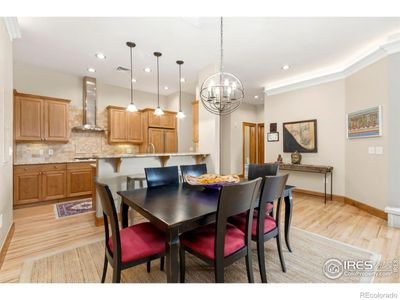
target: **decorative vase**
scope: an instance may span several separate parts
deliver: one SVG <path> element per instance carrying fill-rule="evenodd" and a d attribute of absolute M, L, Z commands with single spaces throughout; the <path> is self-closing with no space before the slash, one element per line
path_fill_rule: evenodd
<path fill-rule="evenodd" d="M 301 163 L 302 155 L 297 151 L 295 151 L 295 152 L 291 154 L 291 158 L 292 164 L 299 164 Z"/>
<path fill-rule="evenodd" d="M 277 158 L 277 162 L 279 163 L 283 163 L 283 159 L 281 155 L 279 154 Z"/>

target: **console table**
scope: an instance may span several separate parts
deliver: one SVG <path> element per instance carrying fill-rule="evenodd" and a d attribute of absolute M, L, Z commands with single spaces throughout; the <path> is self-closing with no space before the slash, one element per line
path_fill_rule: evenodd
<path fill-rule="evenodd" d="M 294 171 L 312 173 L 317 173 L 324 174 L 324 197 L 325 203 L 326 205 L 327 197 L 327 174 L 331 175 L 330 176 L 331 183 L 330 196 L 330 200 L 332 200 L 333 196 L 333 167 L 331 166 L 312 165 L 302 164 L 294 164 L 280 163 L 279 165 L 279 169 L 281 170 Z"/>

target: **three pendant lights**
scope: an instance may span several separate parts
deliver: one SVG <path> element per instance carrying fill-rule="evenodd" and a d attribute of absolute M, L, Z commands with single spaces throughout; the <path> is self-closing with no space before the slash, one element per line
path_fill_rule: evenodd
<path fill-rule="evenodd" d="M 133 54 L 132 49 L 137 45 L 132 42 L 127 42 L 126 44 L 130 49 L 130 88 L 131 90 L 130 103 L 127 107 L 127 111 L 134 112 L 139 111 L 134 103 L 133 80 Z M 157 107 L 154 112 L 154 115 L 159 116 L 163 115 L 164 113 L 160 106 L 160 99 L 159 86 L 160 88 L 159 79 L 159 59 L 163 54 L 159 52 L 153 52 L 154 56 L 156 57 L 157 63 Z M 179 111 L 176 116 L 177 118 L 181 119 L 185 117 L 185 115 L 182 110 L 181 103 L 181 84 L 182 80 L 181 73 L 181 67 L 184 62 L 182 60 L 178 60 L 177 63 L 179 67 Z"/>

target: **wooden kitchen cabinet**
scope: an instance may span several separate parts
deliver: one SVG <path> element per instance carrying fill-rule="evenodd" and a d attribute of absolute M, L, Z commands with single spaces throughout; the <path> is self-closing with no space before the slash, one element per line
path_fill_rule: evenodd
<path fill-rule="evenodd" d="M 69 134 L 69 103 L 64 101 L 46 100 L 44 103 L 44 139 L 47 141 L 54 141 L 67 142 Z"/>
<path fill-rule="evenodd" d="M 147 153 L 153 149 L 149 144 L 153 144 L 155 149 L 155 153 L 173 153 L 177 152 L 177 130 L 176 113 L 169 111 L 164 111 L 164 115 L 160 116 L 154 116 L 154 109 L 147 108 L 143 110 L 143 141 L 140 147 L 140 153 Z"/>
<path fill-rule="evenodd" d="M 193 139 L 193 143 L 199 143 L 199 101 L 195 101 L 193 102 L 192 103 L 192 128 L 193 132 L 192 133 Z"/>
<path fill-rule="evenodd" d="M 90 197 L 93 191 L 93 177 L 90 165 L 91 164 L 86 162 L 71 163 L 64 163 L 25 165 L 20 165 L 14 166 L 14 206 L 38 203 L 54 200 L 87 196 Z"/>
<path fill-rule="evenodd" d="M 121 107 L 111 106 L 107 106 L 108 114 L 108 143 L 131 143 L 135 144 L 142 143 L 143 138 L 142 129 L 142 116 L 141 112 L 128 112 L 125 108 Z"/>
<path fill-rule="evenodd" d="M 175 153 L 177 150 L 177 146 L 176 148 L 177 142 L 176 131 L 174 130 L 169 129 L 149 128 L 148 130 L 149 142 L 153 144 L 155 149 L 155 153 Z"/>
<path fill-rule="evenodd" d="M 41 201 L 61 199 L 66 197 L 66 170 L 57 170 L 55 171 L 45 171 L 41 173 Z"/>
<path fill-rule="evenodd" d="M 46 97 L 14 92 L 14 119 L 15 141 L 26 141 L 24 142 L 34 141 L 67 142 L 69 138 L 69 100 Z"/>
<path fill-rule="evenodd" d="M 88 196 L 92 195 L 93 187 L 93 177 L 91 168 L 89 163 L 75 163 L 73 164 L 67 164 L 67 197 Z"/>
<path fill-rule="evenodd" d="M 27 204 L 40 201 L 41 197 L 41 182 L 40 171 L 31 170 L 26 172 L 14 173 L 14 205 Z"/>

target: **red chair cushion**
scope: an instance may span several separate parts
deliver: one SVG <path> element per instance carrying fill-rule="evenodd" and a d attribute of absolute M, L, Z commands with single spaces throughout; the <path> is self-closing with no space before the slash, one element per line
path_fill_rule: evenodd
<path fill-rule="evenodd" d="M 158 229 L 148 221 L 143 223 L 137 224 L 120 230 L 121 250 L 122 262 L 125 263 L 133 261 L 160 253 L 165 252 L 165 241 L 166 241 L 164 233 Z M 113 242 L 111 236 L 108 242 L 109 247 L 113 252 Z"/>
<path fill-rule="evenodd" d="M 245 213 L 230 217 L 229 222 L 238 228 L 242 231 L 245 232 L 246 228 L 246 213 Z M 268 215 L 266 215 L 264 221 L 264 233 L 268 233 L 269 232 L 277 227 L 275 219 Z M 253 215 L 252 230 L 252 235 L 255 236 L 257 235 L 257 216 Z"/>
<path fill-rule="evenodd" d="M 268 215 L 273 209 L 273 204 L 271 203 L 267 203 L 265 207 L 265 215 Z M 254 210 L 254 216 L 258 216 L 258 208 Z"/>
<path fill-rule="evenodd" d="M 215 242 L 215 236 L 216 224 L 211 224 L 206 226 L 205 226 L 183 234 L 181 237 L 181 243 L 187 247 L 200 254 L 211 259 L 215 258 L 214 252 Z M 237 251 L 245 246 L 245 236 L 243 232 L 231 224 L 228 223 L 226 228 L 225 241 L 224 255 L 225 257 Z"/>

